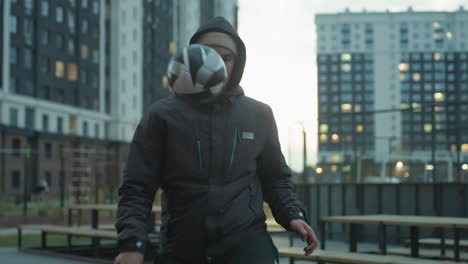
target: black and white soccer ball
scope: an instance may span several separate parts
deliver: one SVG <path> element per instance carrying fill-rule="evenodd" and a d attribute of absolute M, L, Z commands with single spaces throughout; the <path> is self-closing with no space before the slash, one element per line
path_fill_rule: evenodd
<path fill-rule="evenodd" d="M 213 49 L 207 46 L 198 44 L 193 44 L 184 48 L 175 54 L 171 59 L 168 66 L 168 77 L 170 89 L 176 94 L 195 98 L 201 101 L 207 101 L 215 97 L 221 93 L 227 80 L 227 72 L 225 64 L 220 55 Z"/>

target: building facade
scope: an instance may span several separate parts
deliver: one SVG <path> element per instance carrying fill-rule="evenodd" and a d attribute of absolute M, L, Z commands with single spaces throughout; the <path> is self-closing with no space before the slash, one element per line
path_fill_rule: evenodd
<path fill-rule="evenodd" d="M 410 9 L 406 12 L 395 13 L 385 12 L 364 12 L 356 13 L 347 11 L 337 14 L 320 14 L 316 16 L 319 119 L 319 164 L 328 175 L 335 175 L 334 180 L 363 181 L 365 176 L 398 176 L 401 180 L 428 181 L 448 181 L 463 180 L 462 164 L 468 162 L 468 128 L 465 124 L 468 118 L 467 54 L 468 12 L 461 8 L 453 12 L 415 12 Z"/>
<path fill-rule="evenodd" d="M 231 22 L 236 23 L 237 1 L 215 1 L 125 0 L 2 0 L 0 4 L 1 37 L 0 46 L 0 163 L 0 194 L 32 194 L 34 187 L 46 181 L 51 192 L 80 193 L 89 193 L 93 186 L 105 186 L 116 189 L 122 175 L 129 143 L 136 127 L 146 107 L 169 94 L 166 76 L 167 65 L 172 54 L 180 47 L 185 46 L 202 21 L 218 15 L 226 16 Z M 209 13 L 201 14 L 201 9 L 209 8 Z"/>

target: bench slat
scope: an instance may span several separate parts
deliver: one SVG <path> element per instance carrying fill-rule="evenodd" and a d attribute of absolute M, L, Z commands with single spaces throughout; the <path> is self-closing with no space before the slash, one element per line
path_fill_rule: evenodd
<path fill-rule="evenodd" d="M 380 255 L 346 252 L 329 251 L 317 250 L 309 256 L 305 256 L 303 250 L 300 248 L 282 248 L 278 249 L 280 256 L 287 257 L 298 260 L 319 261 L 335 263 L 362 264 L 453 264 L 458 263 L 453 261 L 431 260 L 407 257 L 386 255 Z"/>

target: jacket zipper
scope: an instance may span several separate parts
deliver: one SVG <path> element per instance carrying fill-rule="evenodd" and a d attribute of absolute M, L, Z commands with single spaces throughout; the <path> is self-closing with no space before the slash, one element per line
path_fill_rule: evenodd
<path fill-rule="evenodd" d="M 233 164 L 236 148 L 238 135 L 239 132 L 237 131 L 240 129 L 236 128 L 235 131 L 233 139 L 233 146 L 230 160 L 229 169 L 231 169 Z"/>
<path fill-rule="evenodd" d="M 203 168 L 203 164 L 201 148 L 201 142 L 199 134 L 199 131 L 197 127 L 196 130 L 196 134 L 197 146 L 199 161 L 199 165 L 202 170 Z"/>

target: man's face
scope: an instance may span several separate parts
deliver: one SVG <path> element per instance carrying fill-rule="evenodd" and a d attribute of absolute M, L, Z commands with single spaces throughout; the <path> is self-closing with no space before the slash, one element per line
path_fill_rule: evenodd
<path fill-rule="evenodd" d="M 227 74 L 227 79 L 229 80 L 233 69 L 235 64 L 235 55 L 229 50 L 225 48 L 217 46 L 209 46 L 212 48 L 221 56 L 226 66 Z"/>

